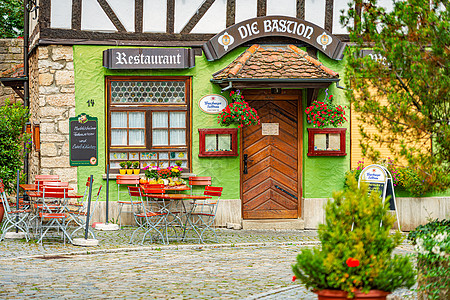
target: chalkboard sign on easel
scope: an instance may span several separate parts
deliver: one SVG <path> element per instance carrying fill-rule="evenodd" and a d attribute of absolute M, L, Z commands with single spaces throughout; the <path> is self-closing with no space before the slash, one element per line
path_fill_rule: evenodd
<path fill-rule="evenodd" d="M 97 147 L 97 142 L 98 138 L 97 133 L 97 118 L 84 114 L 80 114 L 79 116 L 70 118 L 69 120 L 70 126 L 70 166 L 95 166 L 98 164 Z"/>
<path fill-rule="evenodd" d="M 368 186 L 369 193 L 373 191 L 377 191 L 380 193 L 383 203 L 389 196 L 390 206 L 390 210 L 394 210 L 397 218 L 397 224 L 400 231 L 400 224 L 396 207 L 396 202 L 393 184 L 392 176 L 388 170 L 383 166 L 373 164 L 375 165 L 370 165 L 364 168 L 359 176 L 358 185 L 359 186 L 361 182 L 365 182 Z"/>

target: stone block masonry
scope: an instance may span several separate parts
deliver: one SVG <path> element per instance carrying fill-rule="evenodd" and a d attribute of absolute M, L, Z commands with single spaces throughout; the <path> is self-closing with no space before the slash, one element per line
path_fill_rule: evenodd
<path fill-rule="evenodd" d="M 23 63 L 23 39 L 0 39 L 0 77 L 9 77 L 2 74 L 6 71 L 19 64 Z M 4 85 L 0 84 L 0 105 L 4 105 L 6 98 L 13 102 L 22 102 L 21 98 L 14 92 L 12 88 L 3 86 Z"/>
<path fill-rule="evenodd" d="M 30 60 L 30 110 L 32 123 L 37 122 L 40 126 L 41 151 L 37 152 L 33 149 L 30 161 L 30 179 L 33 179 L 36 174 L 55 174 L 59 175 L 62 181 L 68 181 L 72 187 L 76 189 L 77 181 L 77 176 L 76 167 L 71 167 L 68 148 L 69 142 L 69 118 L 75 116 L 75 93 L 73 58 L 73 51 L 71 46 L 53 45 L 47 46 L 40 46 L 34 51 Z"/>

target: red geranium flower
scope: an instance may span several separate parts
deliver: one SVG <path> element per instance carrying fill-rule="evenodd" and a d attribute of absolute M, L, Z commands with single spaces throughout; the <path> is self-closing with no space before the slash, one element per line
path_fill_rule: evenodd
<path fill-rule="evenodd" d="M 360 263 L 359 260 L 351 257 L 349 257 L 346 261 L 347 266 L 350 267 L 358 267 Z"/>

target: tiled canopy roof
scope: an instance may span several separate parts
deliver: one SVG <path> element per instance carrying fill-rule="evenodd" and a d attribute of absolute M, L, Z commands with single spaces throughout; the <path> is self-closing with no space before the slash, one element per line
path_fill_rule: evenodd
<path fill-rule="evenodd" d="M 1 73 L 0 72 L 0 77 L 13 78 L 21 77 L 24 76 L 24 63 L 13 66 L 12 68 L 8 69 Z"/>
<path fill-rule="evenodd" d="M 240 79 L 333 79 L 337 79 L 339 74 L 326 67 L 316 59 L 308 55 L 308 53 L 293 45 L 283 46 L 262 46 L 255 44 L 249 48 L 229 65 L 225 68 L 213 75 L 213 80 Z"/>

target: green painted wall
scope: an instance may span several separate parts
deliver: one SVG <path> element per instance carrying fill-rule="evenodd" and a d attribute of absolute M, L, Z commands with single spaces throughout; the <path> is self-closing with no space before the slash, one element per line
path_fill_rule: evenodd
<path fill-rule="evenodd" d="M 198 158 L 198 128 L 218 128 L 217 115 L 206 114 L 199 109 L 198 104 L 199 99 L 208 94 L 221 94 L 221 88 L 210 82 L 212 74 L 225 67 L 246 48 L 237 49 L 218 61 L 209 63 L 204 57 L 196 57 L 196 63 L 194 68 L 185 70 L 110 70 L 102 67 L 102 57 L 103 51 L 114 47 L 100 46 L 74 46 L 75 90 L 75 99 L 76 103 L 75 114 L 85 113 L 98 118 L 98 166 L 88 166 L 78 167 L 78 174 L 79 190 L 84 190 L 85 179 L 94 174 L 94 182 L 105 184 L 102 178 L 106 171 L 106 131 L 105 127 L 106 121 L 105 76 L 192 76 L 192 101 L 191 105 L 192 135 L 192 172 L 200 176 L 213 176 L 213 185 L 224 187 L 223 199 L 239 199 L 239 157 L 225 158 Z M 117 200 L 117 187 L 114 181 L 110 181 L 110 200 Z M 92 98 L 96 105 L 89 107 L 86 102 Z M 229 98 L 227 92 L 225 97 Z"/>
<path fill-rule="evenodd" d="M 304 119 L 303 127 L 305 128 L 303 134 L 304 138 L 303 143 L 303 147 L 304 151 L 303 156 L 303 198 L 330 198 L 332 192 L 343 188 L 345 173 L 350 168 L 350 122 L 344 123 L 342 127 L 347 128 L 346 137 L 346 151 L 347 155 L 342 157 L 308 157 L 308 135 L 307 128 L 313 128 L 312 124 L 308 124 L 304 114 Z M 338 73 L 341 79 L 341 84 L 343 84 L 343 77 L 344 73 L 345 59 L 341 61 L 332 60 L 320 52 L 318 52 L 318 60 L 322 62 L 325 66 Z M 333 94 L 333 103 L 343 106 L 349 106 L 345 96 L 344 90 L 337 88 L 335 84 L 331 84 L 328 89 L 328 95 Z M 323 100 L 325 96 L 325 89 L 321 89 L 317 99 Z M 348 121 L 350 120 L 349 111 L 346 107 L 346 116 Z M 303 112 L 306 107 L 306 99 L 303 100 Z"/>
<path fill-rule="evenodd" d="M 198 104 L 199 99 L 208 94 L 221 94 L 229 99 L 228 92 L 221 93 L 220 87 L 210 82 L 212 74 L 225 67 L 247 48 L 237 48 L 218 61 L 208 62 L 204 56 L 195 58 L 195 67 L 187 70 L 110 70 L 102 67 L 102 55 L 103 51 L 114 47 L 100 46 L 74 46 L 75 88 L 76 107 L 75 114 L 85 113 L 98 118 L 98 166 L 88 166 L 78 167 L 79 190 L 83 190 L 86 178 L 93 174 L 95 182 L 105 184 L 102 177 L 106 169 L 105 147 L 106 143 L 105 115 L 106 111 L 105 86 L 105 76 L 192 76 L 191 126 L 192 130 L 192 172 L 200 176 L 213 176 L 213 185 L 224 186 L 223 199 L 240 199 L 240 164 L 239 157 L 215 158 L 198 158 L 199 143 L 198 128 L 218 128 L 217 115 L 206 114 L 199 109 Z M 307 128 L 311 126 L 303 120 L 304 135 L 303 146 L 303 197 L 310 198 L 317 198 L 330 197 L 332 191 L 341 189 L 345 173 L 348 169 L 350 164 L 349 141 L 350 132 L 347 130 L 347 157 L 307 157 Z M 319 59 L 326 66 L 342 75 L 344 74 L 344 61 L 334 61 L 319 53 Z M 343 90 L 339 89 L 333 84 L 329 89 L 329 93 L 333 94 L 335 103 L 347 106 Z M 117 199 L 117 187 L 113 179 L 110 183 L 110 200 Z M 89 107 L 86 102 L 92 98 L 96 105 Z M 318 99 L 323 99 L 325 90 L 321 90 Z M 306 99 L 303 99 L 303 111 L 306 106 Z M 344 126 L 348 127 L 348 122 Z"/>

